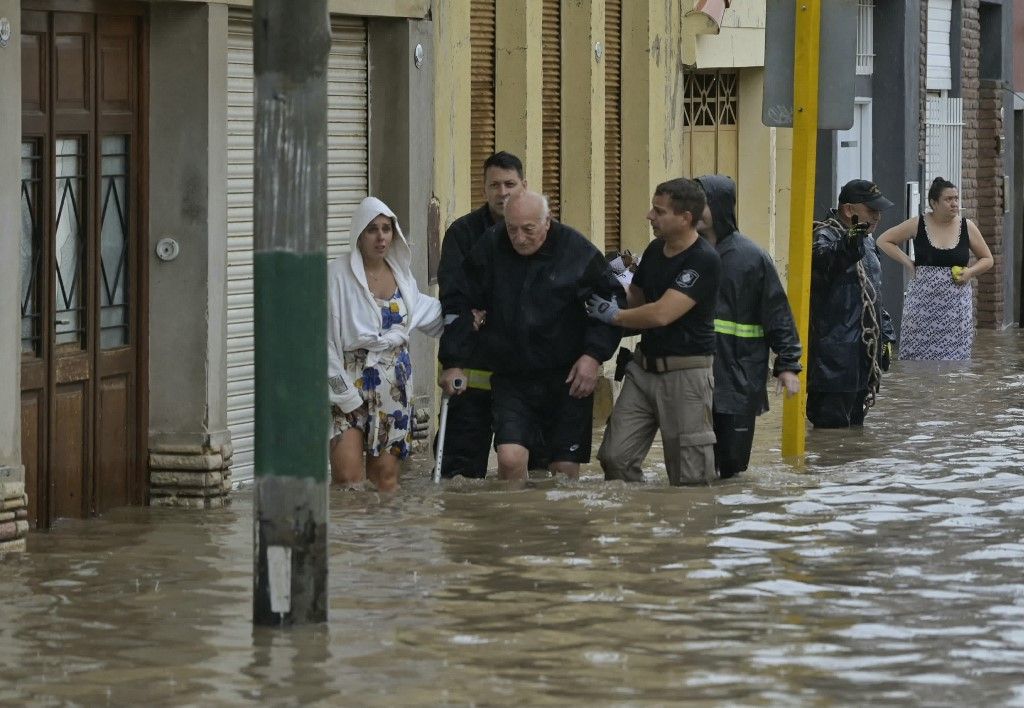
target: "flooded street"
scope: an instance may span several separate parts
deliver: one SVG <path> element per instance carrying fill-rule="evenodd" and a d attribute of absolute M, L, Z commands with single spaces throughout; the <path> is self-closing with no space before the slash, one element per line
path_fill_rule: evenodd
<path fill-rule="evenodd" d="M 239 491 L 228 509 L 203 512 L 161 509 L 122 509 L 95 520 L 62 522 L 51 532 L 30 534 L 27 553 L 0 561 L 0 656 L 0 705 L 228 705 L 257 702 L 273 705 L 641 705 L 687 701 L 756 704 L 894 703 L 1024 705 L 1024 341 L 1015 331 L 979 336 L 979 357 L 966 366 L 896 363 L 862 431 L 809 431 L 806 468 L 798 471 L 778 459 L 779 398 L 760 424 L 751 470 L 710 488 L 668 488 L 664 472 L 652 459 L 647 486 L 605 484 L 595 461 L 576 484 L 539 478 L 520 491 L 493 480 L 432 485 L 426 467 L 406 471 L 402 490 L 395 496 L 333 490 L 330 499 L 330 623 L 326 627 L 254 632 L 251 623 L 252 492 Z"/>

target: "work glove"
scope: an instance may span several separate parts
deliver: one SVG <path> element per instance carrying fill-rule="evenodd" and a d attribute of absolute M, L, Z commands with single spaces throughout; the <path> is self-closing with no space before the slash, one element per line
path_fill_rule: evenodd
<path fill-rule="evenodd" d="M 893 352 L 893 342 L 885 342 L 882 347 L 880 355 L 879 366 L 883 372 L 888 372 L 891 363 Z"/>
<path fill-rule="evenodd" d="M 606 324 L 615 325 L 614 320 L 620 310 L 618 304 L 613 300 L 607 300 L 593 293 L 587 301 L 586 310 L 587 315 Z"/>
<path fill-rule="evenodd" d="M 847 238 L 852 243 L 856 243 L 862 240 L 869 235 L 869 226 L 867 222 L 860 222 L 855 220 L 847 231 Z"/>

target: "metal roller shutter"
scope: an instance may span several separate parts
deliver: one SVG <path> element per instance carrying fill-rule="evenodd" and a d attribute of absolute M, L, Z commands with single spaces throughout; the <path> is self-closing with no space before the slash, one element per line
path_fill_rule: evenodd
<path fill-rule="evenodd" d="M 619 250 L 621 243 L 621 54 L 622 0 L 606 0 L 605 9 L 605 191 L 605 252 Z"/>
<path fill-rule="evenodd" d="M 235 482 L 253 478 L 254 456 L 254 372 L 252 252 L 253 248 L 253 145 L 254 115 L 252 26 L 249 12 L 231 11 L 228 34 L 227 159 L 228 252 L 227 279 L 227 416 L 234 449 L 232 478 Z M 329 59 L 328 90 L 328 258 L 335 258 L 349 250 L 349 222 L 353 209 L 368 192 L 367 41 L 365 21 L 354 18 L 332 19 L 332 46 Z"/>
<path fill-rule="evenodd" d="M 561 122 L 561 29 L 560 0 L 543 0 L 542 13 L 542 152 L 542 189 L 549 199 L 552 217 L 558 218 L 560 210 Z"/>
<path fill-rule="evenodd" d="M 484 161 L 495 152 L 496 139 L 495 116 L 495 68 L 496 12 L 495 0 L 472 0 L 470 8 L 471 85 L 470 178 L 470 193 L 475 201 L 479 192 L 482 176 L 481 171 Z"/>

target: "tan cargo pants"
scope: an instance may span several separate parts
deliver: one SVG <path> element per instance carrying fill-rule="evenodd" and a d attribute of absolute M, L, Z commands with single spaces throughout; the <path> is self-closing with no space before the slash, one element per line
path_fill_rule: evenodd
<path fill-rule="evenodd" d="M 711 367 L 684 369 L 662 373 L 649 373 L 632 361 L 627 368 L 623 387 L 611 413 L 597 457 L 608 480 L 643 481 L 642 465 L 651 447 L 656 432 L 660 429 L 663 443 L 665 463 L 670 484 L 675 486 L 689 484 L 709 484 L 716 476 L 714 464 L 713 399 L 713 375 Z"/>

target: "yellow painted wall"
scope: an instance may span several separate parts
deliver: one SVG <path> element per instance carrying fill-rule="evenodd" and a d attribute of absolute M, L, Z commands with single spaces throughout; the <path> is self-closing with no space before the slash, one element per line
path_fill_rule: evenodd
<path fill-rule="evenodd" d="M 522 160 L 526 179 L 530 188 L 540 190 L 542 182 L 542 52 L 541 48 L 542 16 L 542 0 L 498 0 L 496 7 L 496 149 L 513 153 Z"/>
<path fill-rule="evenodd" d="M 761 67 L 764 63 L 764 32 L 766 12 L 766 0 L 747 0 L 743 2 L 733 2 L 723 17 L 722 27 L 719 35 L 701 35 L 696 38 L 697 48 L 697 64 L 698 68 L 713 67 Z"/>
<path fill-rule="evenodd" d="M 482 199 L 477 190 L 470 192 L 470 71 L 469 0 L 433 0 L 434 58 L 434 159 L 433 192 L 440 204 L 440 219 L 442 235 L 450 223 L 467 212 Z"/>
<path fill-rule="evenodd" d="M 654 187 L 661 181 L 685 174 L 682 150 L 682 17 L 688 3 L 659 0 L 628 0 L 623 6 L 622 71 L 622 245 L 636 252 L 643 251 L 651 237 L 646 217 Z M 698 37 L 698 66 L 705 68 L 739 67 L 739 166 L 735 176 L 739 188 L 738 215 L 741 229 L 771 253 L 784 273 L 788 243 L 791 135 L 788 129 L 768 129 L 761 124 L 765 0 L 736 3 L 726 13 L 720 35 Z M 602 244 L 604 220 L 604 65 L 594 54 L 594 42 L 603 41 L 604 0 L 563 0 L 563 73 L 562 219 Z M 435 105 L 434 192 L 440 203 L 442 228 L 481 202 L 480 190 L 469 174 L 470 95 L 469 90 L 469 0 L 434 0 Z M 541 138 L 541 0 L 498 0 L 496 65 L 497 145 L 522 157 L 531 187 L 540 188 Z"/>
<path fill-rule="evenodd" d="M 629 0 L 623 7 L 622 72 L 622 132 L 623 146 L 622 169 L 622 246 L 640 253 L 650 240 L 650 228 L 645 218 L 654 188 L 660 182 L 684 174 L 682 148 L 682 86 L 679 55 L 682 8 L 679 3 L 666 3 L 655 0 Z"/>
<path fill-rule="evenodd" d="M 584 233 L 602 251 L 604 246 L 605 200 L 605 132 L 604 128 L 605 92 L 603 55 L 599 57 L 595 54 L 595 44 L 604 40 L 604 0 L 562 0 L 562 118 L 561 221 Z"/>
<path fill-rule="evenodd" d="M 772 160 L 770 140 L 770 130 L 761 123 L 763 68 L 739 70 L 738 111 L 740 168 L 736 178 L 739 198 L 737 212 L 739 227 L 742 232 L 768 251 L 772 253 L 771 172 Z"/>

